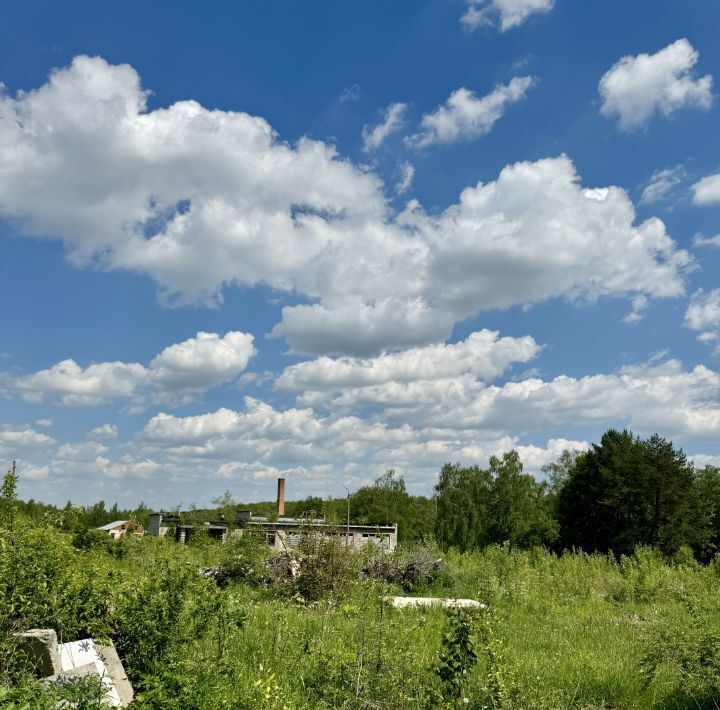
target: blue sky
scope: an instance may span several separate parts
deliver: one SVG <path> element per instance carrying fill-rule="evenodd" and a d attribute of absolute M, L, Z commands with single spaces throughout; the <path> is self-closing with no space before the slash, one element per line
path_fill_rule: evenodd
<path fill-rule="evenodd" d="M 9 9 L 0 32 L 0 270 L 5 292 L 0 350 L 0 458 L 19 461 L 23 496 L 51 501 L 204 505 L 227 489 L 242 500 L 269 498 L 276 475 L 288 477 L 288 496 L 334 495 L 372 480 L 390 465 L 403 473 L 412 492 L 430 493 L 442 462 L 486 463 L 488 456 L 516 446 L 533 474 L 565 448 L 584 448 L 610 426 L 628 426 L 643 436 L 659 431 L 702 464 L 720 462 L 720 282 L 720 148 L 717 128 L 720 8 L 713 0 L 573 3 L 567 0 L 417 0 L 391 3 L 141 3 L 27 2 Z"/>

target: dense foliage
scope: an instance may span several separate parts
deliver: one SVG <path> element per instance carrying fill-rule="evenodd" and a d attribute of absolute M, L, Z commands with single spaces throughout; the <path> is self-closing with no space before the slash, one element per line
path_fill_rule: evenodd
<path fill-rule="evenodd" d="M 539 482 L 522 471 L 522 465 L 516 452 L 505 453 L 501 459 L 492 456 L 488 469 L 445 464 L 435 489 L 437 512 L 435 527 L 436 540 L 445 548 L 455 547 L 464 551 L 498 543 L 524 548 L 542 545 L 556 550 L 565 549 L 631 554 L 638 545 L 652 546 L 669 556 L 688 546 L 699 559 L 707 561 L 713 557 L 720 541 L 720 470 L 710 465 L 697 471 L 681 450 L 655 434 L 644 441 L 627 431 L 610 430 L 586 452 L 564 452 L 560 459 L 546 468 L 547 480 Z"/>
<path fill-rule="evenodd" d="M 59 700 L 75 701 L 79 695 L 63 697 L 58 689 L 47 690 L 15 664 L 10 631 L 31 626 L 54 626 L 62 638 L 110 636 L 118 647 L 137 694 L 133 707 L 172 710 L 251 707 L 266 710 L 315 710 L 375 708 L 585 708 L 675 709 L 714 708 L 720 697 L 720 622 L 715 611 L 720 603 L 720 567 L 713 562 L 705 566 L 684 554 L 669 562 L 647 547 L 623 557 L 569 553 L 559 556 L 538 548 L 526 551 L 501 546 L 444 555 L 445 574 L 415 590 L 417 594 L 476 598 L 489 606 L 474 613 L 449 613 L 439 608 L 396 610 L 387 605 L 387 596 L 402 592 L 398 584 L 364 579 L 357 572 L 369 562 L 340 548 L 314 550 L 320 562 L 307 568 L 308 579 L 265 587 L 254 578 L 241 577 L 221 587 L 197 574 L 197 566 L 243 559 L 247 566 L 263 565 L 260 546 L 235 541 L 230 547 L 197 537 L 189 547 L 150 538 L 134 540 L 123 558 L 101 547 L 74 551 L 67 534 L 52 528 L 29 527 L 17 521 L 14 532 L 3 529 L 0 539 L 0 708 L 55 708 Z M 96 692 L 88 686 L 78 707 L 99 710 Z M 20 559 L 27 572 L 15 585 L 5 583 Z M 337 557 L 332 568 L 321 563 L 329 554 Z M 417 554 L 405 549 L 397 557 Z"/>
<path fill-rule="evenodd" d="M 502 460 L 492 456 L 487 471 L 476 466 L 469 468 L 448 464 L 442 468 L 437 486 L 437 516 L 435 529 L 438 542 L 444 547 L 455 547 L 464 550 L 505 542 L 516 547 L 530 547 L 554 542 L 557 534 L 556 524 L 552 517 L 545 483 L 537 483 L 533 477 L 522 473 L 522 465 L 517 452 L 503 454 Z"/>
<path fill-rule="evenodd" d="M 682 452 L 674 449 L 672 444 L 655 435 L 644 441 L 627 432 L 611 431 L 604 434 L 600 443 L 577 457 L 559 493 L 558 516 L 565 545 L 591 550 L 631 553 L 639 544 L 655 546 L 668 555 L 676 551 L 683 545 L 696 542 L 694 532 L 696 525 L 693 502 L 696 495 L 694 488 L 696 478 L 694 470 Z"/>

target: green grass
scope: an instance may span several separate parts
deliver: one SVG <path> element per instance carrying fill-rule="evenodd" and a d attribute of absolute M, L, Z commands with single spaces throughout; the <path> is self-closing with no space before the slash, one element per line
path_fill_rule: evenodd
<path fill-rule="evenodd" d="M 100 585 L 97 593 L 114 595 L 109 605 L 79 595 L 56 565 L 39 565 L 37 585 L 54 590 L 54 609 L 66 601 L 76 611 L 56 616 L 65 636 L 83 632 L 81 607 L 89 604 L 106 616 L 91 622 L 121 642 L 138 695 L 137 708 L 239 708 L 296 709 L 353 708 L 358 710 L 449 707 L 674 709 L 718 707 L 720 643 L 720 576 L 717 565 L 702 566 L 686 558 L 669 565 L 648 549 L 620 561 L 601 555 L 567 554 L 559 557 L 541 550 L 522 552 L 497 547 L 467 554 L 445 554 L 446 574 L 416 593 L 433 596 L 468 597 L 488 603 L 488 611 L 475 618 L 477 663 L 464 677 L 463 696 L 457 700 L 443 698 L 443 687 L 435 671 L 449 615 L 441 608 L 394 610 L 382 598 L 403 592 L 396 586 L 357 579 L 358 560 L 342 592 L 310 604 L 292 597 L 290 586 L 266 589 L 236 581 L 223 590 L 195 575 L 197 565 L 217 563 L 232 552 L 210 542 L 185 547 L 144 539 L 119 560 L 100 549 L 64 555 L 71 580 L 92 574 L 114 574 L 113 585 Z M 155 637 L 142 635 L 155 623 L 168 630 L 169 643 L 155 654 L 137 655 Z M 42 626 L 46 598 L 34 613 L 31 599 L 23 609 L 25 625 Z M 167 613 L 171 594 L 182 601 L 178 619 Z M 0 707 L 22 707 L 18 698 L 4 700 L 0 690 Z M 3 677 L 6 685 L 19 682 L 9 668 Z M 0 548 L 0 563 L 9 564 L 8 547 Z M 66 546 L 61 534 L 46 545 Z M 38 545 L 33 554 L 54 554 Z M 3 629 L 13 621 L 6 613 Z"/>

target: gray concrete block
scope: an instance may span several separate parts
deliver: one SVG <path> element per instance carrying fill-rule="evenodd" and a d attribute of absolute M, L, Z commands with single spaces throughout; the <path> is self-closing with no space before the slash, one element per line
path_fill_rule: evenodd
<path fill-rule="evenodd" d="M 134 692 L 121 661 L 113 644 L 107 645 L 96 645 L 96 649 L 100 657 L 104 663 L 108 673 L 112 680 L 123 707 L 130 704 L 133 700 L 134 696 Z"/>
<path fill-rule="evenodd" d="M 16 641 L 16 652 L 24 657 L 28 669 L 34 671 L 38 677 L 44 677 L 57 675 L 62 671 L 62 667 L 56 632 L 52 629 L 32 629 L 27 631 L 14 634 Z"/>

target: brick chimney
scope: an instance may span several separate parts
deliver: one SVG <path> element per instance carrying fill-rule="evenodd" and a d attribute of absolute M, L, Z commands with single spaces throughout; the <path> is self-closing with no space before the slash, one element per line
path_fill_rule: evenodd
<path fill-rule="evenodd" d="M 277 499 L 277 513 L 278 517 L 282 517 L 285 513 L 285 478 L 278 478 Z"/>

